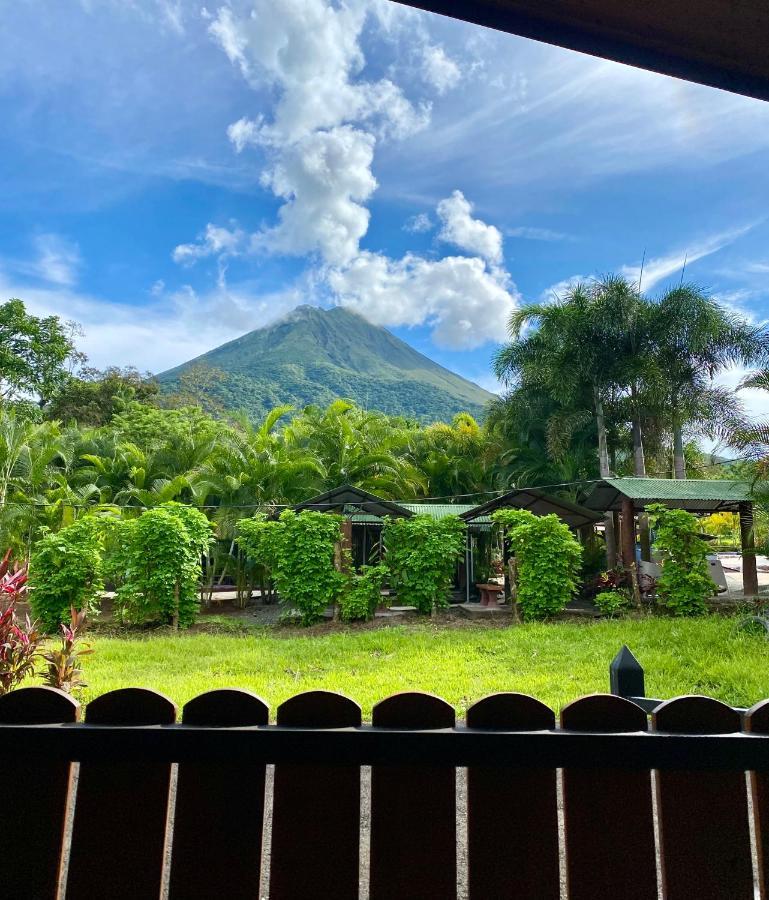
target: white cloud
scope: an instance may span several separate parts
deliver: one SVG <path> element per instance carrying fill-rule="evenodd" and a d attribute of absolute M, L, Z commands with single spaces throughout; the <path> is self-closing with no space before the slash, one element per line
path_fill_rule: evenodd
<path fill-rule="evenodd" d="M 426 82 L 434 87 L 441 96 L 456 86 L 461 78 L 461 71 L 459 66 L 453 59 L 449 57 L 441 46 L 426 44 L 423 51 L 422 62 L 422 75 Z"/>
<path fill-rule="evenodd" d="M 443 225 L 438 238 L 468 252 L 479 255 L 491 263 L 498 264 L 502 262 L 502 236 L 497 228 L 471 216 L 472 206 L 466 199 L 461 191 L 455 190 L 450 197 L 443 200 L 438 204 L 437 213 Z"/>
<path fill-rule="evenodd" d="M 632 282 L 638 282 L 639 277 L 642 281 L 642 288 L 646 291 L 650 290 L 661 281 L 673 275 L 681 273 L 685 266 L 691 264 L 720 250 L 751 230 L 755 225 L 751 224 L 735 228 L 716 234 L 695 242 L 688 247 L 675 251 L 664 256 L 646 260 L 643 266 L 622 266 L 621 273 Z"/>
<path fill-rule="evenodd" d="M 497 269 L 489 270 L 482 259 L 475 257 L 448 257 L 435 261 L 409 254 L 399 260 L 392 260 L 383 255 L 364 251 L 346 268 L 329 272 L 329 283 L 340 304 L 355 309 L 377 324 L 413 326 L 427 324 L 431 327 L 433 340 L 440 346 L 470 349 L 499 339 L 505 332 L 508 319 L 518 300 L 518 293 L 506 274 Z"/>
<path fill-rule="evenodd" d="M 265 83 L 280 91 L 272 123 L 242 120 L 233 127 L 232 139 L 242 146 L 243 138 L 274 146 L 296 141 L 319 129 L 330 129 L 339 125 L 373 120 L 379 133 L 402 137 L 424 127 L 429 113 L 429 107 L 415 109 L 393 82 L 387 79 L 374 82 L 357 79 L 365 63 L 359 40 L 367 15 L 366 5 L 358 2 L 336 6 L 322 0 L 281 0 L 280 5 L 268 0 L 255 0 L 248 16 L 238 16 L 226 7 L 221 9 L 209 27 L 210 33 L 251 84 Z"/>
<path fill-rule="evenodd" d="M 737 395 L 742 402 L 748 415 L 752 418 L 765 420 L 769 419 L 769 392 L 759 389 L 751 388 L 738 390 Z M 752 371 L 742 366 L 734 366 L 718 375 L 715 379 L 716 384 L 734 391 L 741 381 Z"/>
<path fill-rule="evenodd" d="M 190 265 L 199 259 L 211 256 L 226 257 L 237 254 L 243 247 L 245 239 L 245 233 L 233 224 L 232 228 L 221 227 L 208 223 L 204 232 L 195 243 L 181 244 L 175 247 L 172 253 L 172 258 L 177 264 Z"/>
<path fill-rule="evenodd" d="M 308 135 L 284 151 L 270 170 L 265 173 L 264 182 L 278 196 L 286 201 L 279 211 L 280 224 L 254 237 L 254 245 L 297 256 L 318 251 L 324 261 L 332 265 L 344 265 L 357 255 L 360 240 L 368 230 L 369 212 L 362 204 L 373 194 L 376 184 L 371 168 L 374 149 L 374 137 L 368 133 L 348 126 L 341 126 L 328 131 L 319 131 Z"/>
<path fill-rule="evenodd" d="M 75 284 L 78 270 L 82 262 L 78 246 L 56 234 L 42 234 L 35 239 L 35 245 L 37 252 L 37 258 L 33 265 L 25 267 L 43 280 L 54 284 L 68 286 Z"/>
<path fill-rule="evenodd" d="M 404 223 L 403 230 L 412 233 L 425 233 L 430 231 L 434 228 L 434 224 L 430 217 L 427 213 L 422 212 L 411 217 Z"/>
<path fill-rule="evenodd" d="M 578 285 L 589 280 L 591 280 L 582 275 L 575 275 L 562 280 L 548 287 L 540 294 L 539 303 L 546 303 L 553 302 L 562 298 Z"/>
<path fill-rule="evenodd" d="M 187 285 L 178 291 L 157 293 L 152 303 L 142 306 L 112 302 L 104 298 L 76 291 L 66 286 L 37 287 L 28 282 L 13 280 L 0 271 L 0 296 L 22 297 L 29 311 L 36 315 L 54 315 L 75 320 L 83 326 L 84 336 L 77 345 L 88 354 L 90 363 L 99 368 L 130 365 L 156 373 L 171 368 L 247 331 L 269 323 L 312 296 L 312 284 L 299 284 L 279 292 L 260 294 L 257 285 L 245 284 L 230 286 L 221 275 L 214 290 L 200 295 Z"/>
<path fill-rule="evenodd" d="M 527 240 L 550 242 L 567 241 L 572 239 L 569 235 L 560 232 L 545 228 L 520 226 L 505 229 L 505 235 L 516 238 Z"/>

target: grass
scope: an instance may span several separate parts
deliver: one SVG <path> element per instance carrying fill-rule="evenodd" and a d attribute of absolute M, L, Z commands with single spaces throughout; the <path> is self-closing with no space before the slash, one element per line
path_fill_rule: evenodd
<path fill-rule="evenodd" d="M 532 694 L 557 709 L 580 695 L 608 690 L 608 664 L 623 643 L 627 643 L 645 667 L 647 695 L 667 698 L 686 693 L 704 693 L 735 705 L 749 705 L 769 695 L 769 643 L 759 637 L 735 632 L 734 620 L 714 616 L 696 620 L 653 619 L 604 621 L 588 624 L 557 623 L 498 628 L 473 625 L 452 628 L 428 623 L 376 629 L 356 628 L 308 633 L 285 629 L 249 628 L 229 622 L 221 633 L 91 635 L 94 654 L 84 659 L 84 673 L 89 685 L 79 698 L 85 702 L 106 691 L 127 686 L 143 686 L 163 692 L 180 706 L 204 690 L 227 686 L 251 689 L 269 703 L 272 711 L 285 699 L 302 691 L 319 688 L 342 692 L 361 704 L 365 718 L 370 718 L 373 703 L 401 690 L 421 690 L 438 694 L 454 705 L 461 715 L 473 701 L 495 691 L 519 691 Z"/>

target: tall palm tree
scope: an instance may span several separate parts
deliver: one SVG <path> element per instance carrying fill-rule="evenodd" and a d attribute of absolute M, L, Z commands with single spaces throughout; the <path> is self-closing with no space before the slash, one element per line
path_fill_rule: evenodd
<path fill-rule="evenodd" d="M 654 306 L 653 326 L 658 386 L 668 413 L 673 440 L 674 478 L 685 478 L 684 431 L 689 423 L 698 419 L 710 408 L 714 419 L 722 418 L 728 411 L 728 396 L 718 392 L 707 395 L 714 375 L 735 364 L 753 365 L 767 359 L 769 352 L 769 336 L 766 327 L 752 325 L 740 316 L 730 313 L 699 287 L 691 284 L 683 284 L 666 292 Z"/>

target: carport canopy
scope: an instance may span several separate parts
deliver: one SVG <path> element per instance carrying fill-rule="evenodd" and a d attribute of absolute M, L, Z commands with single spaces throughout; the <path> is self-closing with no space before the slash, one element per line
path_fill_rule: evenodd
<path fill-rule="evenodd" d="M 668 507 L 682 509 L 695 513 L 708 513 L 724 511 L 740 512 L 740 505 L 752 502 L 753 495 L 751 482 L 741 480 L 673 479 L 630 477 L 621 477 L 600 480 L 587 487 L 583 502 L 584 507 L 597 512 L 621 511 L 623 498 L 631 499 L 637 512 L 652 503 L 662 503 Z"/>

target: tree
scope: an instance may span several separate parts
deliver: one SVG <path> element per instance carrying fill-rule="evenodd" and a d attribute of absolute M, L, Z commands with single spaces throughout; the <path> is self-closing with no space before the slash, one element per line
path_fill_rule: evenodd
<path fill-rule="evenodd" d="M 18 299 L 12 299 L 0 305 L 0 400 L 7 401 L 36 397 L 42 406 L 52 398 L 69 377 L 67 362 L 84 361 L 85 357 L 77 352 L 73 339 L 76 328 L 72 323 L 64 323 L 56 316 L 39 318 L 27 313 L 24 303 Z"/>
<path fill-rule="evenodd" d="M 766 327 L 752 325 L 738 315 L 727 312 L 698 286 L 681 285 L 666 292 L 655 306 L 653 322 L 656 366 L 664 404 L 669 411 L 673 442 L 674 472 L 676 478 L 686 478 L 683 431 L 692 420 L 711 423 L 721 421 L 735 408 L 731 405 L 731 395 L 713 389 L 710 382 L 717 373 L 732 365 L 741 364 L 751 365 L 765 360 L 769 351 L 769 337 Z"/>
<path fill-rule="evenodd" d="M 103 371 L 85 368 L 77 377 L 69 377 L 43 408 L 46 419 L 68 422 L 74 421 L 83 426 L 102 426 L 110 422 L 115 414 L 124 410 L 131 401 L 153 405 L 158 395 L 159 387 L 148 373 L 143 374 L 134 368 L 109 367 Z"/>

